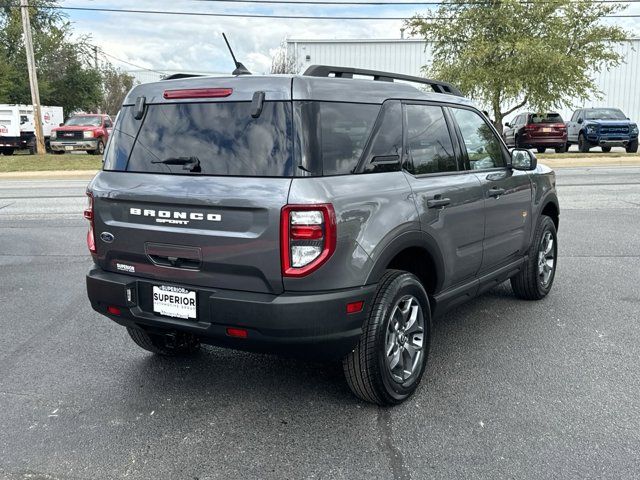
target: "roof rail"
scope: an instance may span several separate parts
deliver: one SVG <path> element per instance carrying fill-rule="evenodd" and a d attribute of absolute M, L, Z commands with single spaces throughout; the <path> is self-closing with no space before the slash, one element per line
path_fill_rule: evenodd
<path fill-rule="evenodd" d="M 182 73 L 175 73 L 173 74 L 172 74 L 162 78 L 162 80 L 170 80 L 188 78 L 205 76 L 200 74 Z"/>
<path fill-rule="evenodd" d="M 303 74 L 304 76 L 325 77 L 333 76 L 339 78 L 353 78 L 353 75 L 372 76 L 374 81 L 383 81 L 392 82 L 395 80 L 401 80 L 409 82 L 424 84 L 431 86 L 434 92 L 459 96 L 463 96 L 458 88 L 448 83 L 415 76 L 372 70 L 347 67 L 341 67 L 322 65 L 310 65 Z"/>

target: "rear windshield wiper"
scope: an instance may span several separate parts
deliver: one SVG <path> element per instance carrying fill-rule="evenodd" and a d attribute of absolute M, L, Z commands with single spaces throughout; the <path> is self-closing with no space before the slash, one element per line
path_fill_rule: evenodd
<path fill-rule="evenodd" d="M 200 162 L 198 157 L 170 157 L 163 160 L 154 160 L 150 163 L 156 164 L 175 165 L 183 165 L 183 170 L 187 170 L 191 172 L 201 172 Z"/>

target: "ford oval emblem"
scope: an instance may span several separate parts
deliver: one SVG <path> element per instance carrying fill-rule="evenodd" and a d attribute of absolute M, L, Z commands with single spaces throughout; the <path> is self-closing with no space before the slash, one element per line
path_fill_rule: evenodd
<path fill-rule="evenodd" d="M 102 232 L 100 235 L 101 240 L 106 243 L 112 243 L 115 237 L 114 236 L 114 235 L 109 232 Z"/>

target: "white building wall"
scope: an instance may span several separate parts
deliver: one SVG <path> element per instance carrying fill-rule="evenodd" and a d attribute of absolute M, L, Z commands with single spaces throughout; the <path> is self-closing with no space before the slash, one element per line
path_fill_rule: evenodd
<path fill-rule="evenodd" d="M 320 64 L 365 68 L 421 76 L 421 67 L 430 63 L 431 57 L 430 46 L 425 41 L 417 39 L 371 40 L 303 40 L 289 39 L 287 43 L 289 55 L 296 55 L 302 71 L 311 64 Z M 640 122 L 640 39 L 634 39 L 625 42 L 617 48 L 623 55 L 627 62 L 607 71 L 593 72 L 598 87 L 603 93 L 603 99 L 586 102 L 575 102 L 573 108 L 566 108 L 559 110 L 565 119 L 569 118 L 574 108 L 607 106 L 619 108 L 634 120 Z"/>

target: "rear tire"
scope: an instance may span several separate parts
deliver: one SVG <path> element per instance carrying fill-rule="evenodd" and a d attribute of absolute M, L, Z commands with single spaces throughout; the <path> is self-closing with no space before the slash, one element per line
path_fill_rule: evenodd
<path fill-rule="evenodd" d="M 537 149 L 536 149 L 538 153 L 541 153 L 539 154 L 545 153 L 546 149 L 545 147 L 537 147 Z"/>
<path fill-rule="evenodd" d="M 155 354 L 166 356 L 173 356 L 190 355 L 196 353 L 200 347 L 200 342 L 194 335 L 180 332 L 176 332 L 174 336 L 152 334 L 139 328 L 133 327 L 127 327 L 127 331 L 132 339 L 137 345 L 146 350 Z"/>
<path fill-rule="evenodd" d="M 590 146 L 583 132 L 579 134 L 578 143 L 578 147 L 580 152 L 584 153 L 588 153 L 590 149 Z"/>
<path fill-rule="evenodd" d="M 343 360 L 343 369 L 348 384 L 354 394 L 363 400 L 380 405 L 393 405 L 401 403 L 414 393 L 418 386 L 426 366 L 432 329 L 428 297 L 422 285 L 416 276 L 408 272 L 396 270 L 388 270 L 381 279 L 364 324 L 361 337 L 355 348 Z"/>
<path fill-rule="evenodd" d="M 629 142 L 626 148 L 626 152 L 629 153 L 637 153 L 638 149 L 638 139 L 632 140 L 634 141 Z"/>
<path fill-rule="evenodd" d="M 6 148 L 2 150 L 2 153 L 6 156 L 12 156 L 14 153 L 14 149 L 12 148 Z"/>
<path fill-rule="evenodd" d="M 608 146 L 603 146 L 602 148 L 601 146 L 602 152 L 607 153 L 609 153 L 611 151 L 612 147 Z"/>
<path fill-rule="evenodd" d="M 545 215 L 541 215 L 538 220 L 533 240 L 528 253 L 528 258 L 521 271 L 515 276 L 511 278 L 511 286 L 516 296 L 522 299 L 531 300 L 539 300 L 545 297 L 551 289 L 557 268 L 557 234 L 554 222 L 551 218 Z M 548 245 L 550 240 L 552 244 Z"/>
<path fill-rule="evenodd" d="M 567 144 L 565 145 L 560 147 L 556 147 L 555 150 L 555 151 L 558 155 L 560 153 L 565 153 L 568 151 L 569 147 L 569 145 Z"/>

